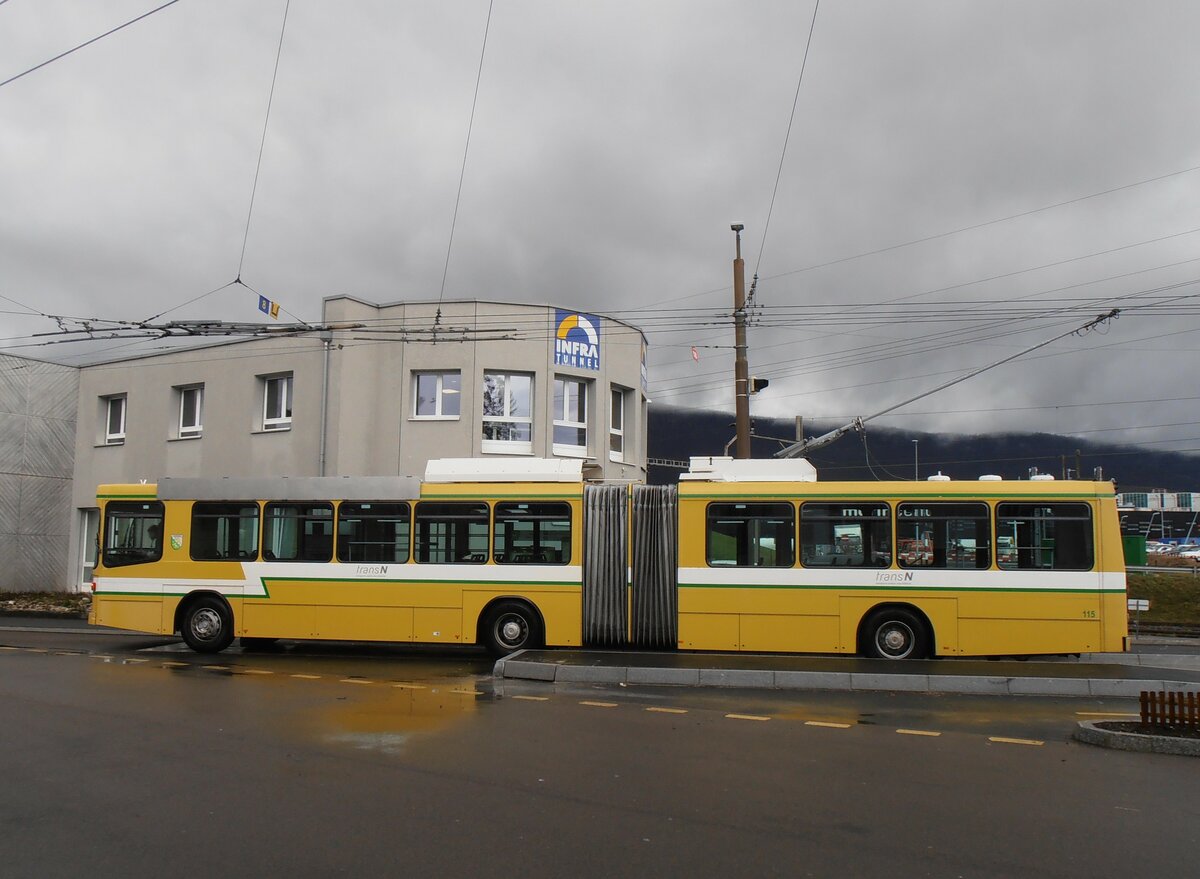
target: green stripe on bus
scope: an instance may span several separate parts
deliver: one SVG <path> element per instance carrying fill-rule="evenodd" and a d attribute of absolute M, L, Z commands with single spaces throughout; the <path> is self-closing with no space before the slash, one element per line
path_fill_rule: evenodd
<path fill-rule="evenodd" d="M 680 500 L 719 500 L 726 501 L 746 499 L 780 499 L 801 502 L 812 500 L 856 500 L 867 499 L 908 503 L 925 503 L 947 498 L 964 498 L 985 502 L 991 500 L 1025 500 L 1033 502 L 1051 499 L 1106 499 L 1114 496 L 1109 494 L 1083 493 L 1045 493 L 1041 492 L 1031 493 L 1009 494 L 986 492 L 939 492 L 929 495 L 916 494 L 908 495 L 897 492 L 873 493 L 838 492 L 779 492 L 750 492 L 738 491 L 721 494 L 699 493 L 680 493 Z"/>
<path fill-rule="evenodd" d="M 931 586 L 901 586 L 889 584 L 867 585 L 832 585 L 816 584 L 812 585 L 796 584 L 681 584 L 677 588 L 714 589 L 783 589 L 806 590 L 879 591 L 925 592 L 960 592 L 969 593 L 992 592 L 1054 593 L 1115 594 L 1124 593 L 1126 589 L 1009 587 Z"/>

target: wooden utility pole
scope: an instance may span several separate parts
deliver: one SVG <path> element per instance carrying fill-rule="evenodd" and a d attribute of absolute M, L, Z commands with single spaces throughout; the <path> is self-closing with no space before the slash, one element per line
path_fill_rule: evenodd
<path fill-rule="evenodd" d="M 751 456 L 749 402 L 750 395 L 747 350 L 744 263 L 741 253 L 741 232 L 745 227 L 741 224 L 732 224 L 731 229 L 736 233 L 736 257 L 734 263 L 735 370 L 736 458 L 748 460 Z"/>

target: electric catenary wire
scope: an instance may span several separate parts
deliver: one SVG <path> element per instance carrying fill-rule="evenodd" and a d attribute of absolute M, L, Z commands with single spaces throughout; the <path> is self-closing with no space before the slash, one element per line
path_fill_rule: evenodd
<path fill-rule="evenodd" d="M 261 167 L 274 93 L 276 84 L 290 4 L 290 0 L 286 0 L 266 110 L 248 209 L 243 240 L 236 277 L 234 283 L 241 283 L 241 276 L 252 218 L 256 193 Z"/>
<path fill-rule="evenodd" d="M 1 88 L 19 79 L 69 55 L 146 18 L 153 14 L 173 5 L 180 0 L 171 0 L 163 4 L 99 35 L 11 77 L 0 82 Z"/>
<path fill-rule="evenodd" d="M 748 297 L 749 300 L 753 300 L 757 282 L 759 268 L 761 264 L 777 194 L 781 179 L 801 88 L 816 21 L 820 0 L 816 0 L 814 7 L 802 62 L 798 78 L 775 181 L 761 238 L 759 252 L 755 263 L 754 276 Z"/>
<path fill-rule="evenodd" d="M 480 86 L 493 7 L 493 0 L 489 4 L 472 103 L 465 142 L 462 161 L 446 255 L 439 293 L 439 303 L 443 300 L 454 236 L 469 152 L 470 142 Z"/>

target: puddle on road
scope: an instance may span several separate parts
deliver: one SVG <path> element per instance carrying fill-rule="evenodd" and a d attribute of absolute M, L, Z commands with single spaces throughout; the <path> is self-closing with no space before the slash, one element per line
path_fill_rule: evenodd
<path fill-rule="evenodd" d="M 461 693 L 451 693 L 441 687 L 422 690 L 394 689 L 385 693 L 361 693 L 352 701 L 339 701 L 320 710 L 313 719 L 319 735 L 326 743 L 366 751 L 373 751 L 393 755 L 401 753 L 414 736 L 436 732 L 449 726 L 464 716 L 476 711 L 476 696 Z"/>
<path fill-rule="evenodd" d="M 478 698 L 473 679 L 432 684 L 383 682 L 337 697 L 337 701 L 316 710 L 311 718 L 311 726 L 323 741 L 338 746 L 393 755 L 400 754 L 415 736 L 437 732 L 450 726 L 476 711 Z"/>

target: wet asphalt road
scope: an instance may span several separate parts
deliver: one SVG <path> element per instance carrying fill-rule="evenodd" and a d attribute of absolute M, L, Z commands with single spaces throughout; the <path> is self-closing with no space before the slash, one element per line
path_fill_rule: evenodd
<path fill-rule="evenodd" d="M 0 863 L 4 877 L 87 876 L 596 876 L 1116 876 L 1173 874 L 1193 853 L 1200 834 L 1199 762 L 1187 758 L 1113 752 L 1073 743 L 1068 736 L 1079 717 L 1134 712 L 1131 702 L 557 686 L 491 682 L 491 659 L 470 650 L 453 653 L 343 646 L 199 657 L 162 638 L 0 630 Z"/>

